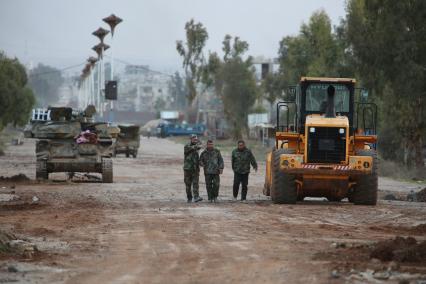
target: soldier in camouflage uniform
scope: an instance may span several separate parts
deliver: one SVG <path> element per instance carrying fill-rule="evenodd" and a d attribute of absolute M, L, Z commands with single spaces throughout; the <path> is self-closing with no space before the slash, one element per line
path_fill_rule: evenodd
<path fill-rule="evenodd" d="M 197 135 L 192 135 L 191 140 L 184 148 L 184 167 L 183 165 L 184 173 L 184 180 L 186 187 L 187 201 L 191 203 L 194 196 L 194 202 L 202 201 L 202 199 L 199 195 L 199 156 L 198 152 L 201 148 L 198 139 Z M 192 193 L 191 190 L 191 184 L 192 186 Z"/>
<path fill-rule="evenodd" d="M 246 199 L 248 188 L 247 189 L 248 183 L 248 179 L 250 171 L 250 164 L 256 172 L 258 168 L 257 163 L 254 156 L 250 150 L 246 146 L 244 141 L 240 140 L 238 143 L 238 148 L 234 149 L 232 153 L 232 168 L 234 172 L 233 193 L 234 200 L 236 201 L 238 195 L 240 182 L 242 184 L 241 201 L 245 201 Z"/>
<path fill-rule="evenodd" d="M 204 168 L 205 179 L 209 202 L 217 202 L 217 199 L 219 191 L 220 183 L 220 179 L 219 175 L 223 173 L 224 163 L 220 151 L 213 146 L 213 141 L 209 140 L 207 142 L 207 148 L 201 153 L 200 160 L 200 166 Z"/>

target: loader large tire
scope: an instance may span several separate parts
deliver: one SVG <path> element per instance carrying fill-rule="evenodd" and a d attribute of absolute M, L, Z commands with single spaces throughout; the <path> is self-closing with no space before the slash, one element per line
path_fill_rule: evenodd
<path fill-rule="evenodd" d="M 113 166 L 112 159 L 110 158 L 102 158 L 102 182 L 105 183 L 113 183 Z"/>
<path fill-rule="evenodd" d="M 36 162 L 36 179 L 39 180 L 47 180 L 48 178 L 47 161 L 42 160 Z"/>
<path fill-rule="evenodd" d="M 295 154 L 294 150 L 288 149 L 276 149 L 272 154 L 273 163 L 272 171 L 272 182 L 270 192 L 271 198 L 274 203 L 279 204 L 293 204 L 297 202 L 297 192 L 295 180 L 295 176 L 290 174 L 283 173 L 280 169 L 280 155 L 285 154 Z"/>
<path fill-rule="evenodd" d="M 372 150 L 359 150 L 356 155 L 363 156 L 371 156 L 373 161 L 372 170 L 371 174 L 361 175 L 356 180 L 355 190 L 351 194 L 349 200 L 353 202 L 354 204 L 359 205 L 376 205 L 378 196 L 378 161 L 376 151 Z"/>

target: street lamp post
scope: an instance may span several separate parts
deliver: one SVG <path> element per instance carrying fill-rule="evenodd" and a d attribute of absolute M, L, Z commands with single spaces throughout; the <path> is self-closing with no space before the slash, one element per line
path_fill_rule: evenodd
<path fill-rule="evenodd" d="M 83 68 L 81 76 L 80 74 L 79 93 L 79 107 L 81 107 L 85 104 L 87 103 L 88 98 L 90 94 L 88 78 L 90 76 L 91 70 L 90 63 L 87 63 L 84 68 Z"/>
<path fill-rule="evenodd" d="M 103 55 L 105 50 L 109 48 L 110 47 L 105 44 L 104 45 L 104 40 L 105 36 L 109 33 L 109 31 L 101 27 L 95 31 L 91 34 L 97 37 L 100 41 L 100 43 L 92 48 L 98 55 L 98 60 L 99 58 L 98 65 L 98 97 L 97 95 L 98 103 L 97 107 L 99 110 L 100 116 L 104 115 L 103 114 L 102 95 L 102 84 L 103 86 L 105 80 L 104 77 L 104 68 Z"/>
<path fill-rule="evenodd" d="M 110 15 L 102 20 L 109 25 L 111 30 L 111 45 L 112 47 L 113 46 L 113 42 L 115 27 L 124 20 L 118 17 L 113 14 Z M 113 76 L 114 70 L 113 65 L 114 67 L 113 54 L 113 48 L 111 47 L 111 64 L 110 80 L 113 80 L 114 77 Z"/>
<path fill-rule="evenodd" d="M 104 82 L 103 57 L 104 52 L 109 48 L 109 45 L 107 45 L 102 42 L 92 47 L 93 50 L 97 53 L 98 57 L 97 72 L 98 72 L 97 77 L 98 84 L 97 85 L 97 93 L 96 100 L 98 104 L 96 106 L 99 111 L 99 112 L 102 117 L 103 111 L 103 106 L 101 105 L 102 97 L 102 82 Z"/>
<path fill-rule="evenodd" d="M 98 59 L 92 56 L 88 58 L 87 61 L 90 65 L 90 70 L 89 79 L 89 98 L 91 99 L 86 100 L 86 107 L 89 103 L 87 102 L 90 101 L 92 105 L 95 97 L 94 76 L 94 68 Z"/>
<path fill-rule="evenodd" d="M 102 20 L 109 25 L 111 30 L 111 46 L 113 46 L 114 33 L 115 29 L 116 26 L 123 21 L 122 19 L 118 17 L 113 14 L 110 15 Z M 111 52 L 110 71 L 110 81 L 114 81 L 114 65 L 113 52 L 113 48 L 111 48 Z M 114 105 L 113 100 L 110 100 L 110 112 L 109 119 L 111 122 L 114 121 L 114 113 L 113 108 L 114 110 Z"/>

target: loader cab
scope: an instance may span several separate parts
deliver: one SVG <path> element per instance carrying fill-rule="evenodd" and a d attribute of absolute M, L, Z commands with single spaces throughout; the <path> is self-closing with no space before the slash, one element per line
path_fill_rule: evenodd
<path fill-rule="evenodd" d="M 354 103 L 355 83 L 355 79 L 337 78 L 322 78 L 302 77 L 300 82 L 299 89 L 296 99 L 299 106 L 299 112 L 300 116 L 298 120 L 298 133 L 304 134 L 306 118 L 309 115 L 325 115 L 328 102 L 328 95 L 327 91 L 331 85 L 334 89 L 334 110 L 336 116 L 346 116 L 349 121 L 349 130 L 351 135 L 354 130 Z"/>
<path fill-rule="evenodd" d="M 349 78 L 302 77 L 298 85 L 289 87 L 286 92 L 286 96 L 287 100 L 278 102 L 276 108 L 276 147 L 279 148 L 283 141 L 291 141 L 294 135 L 294 138 L 306 135 L 306 124 L 307 118 L 315 118 L 323 117 L 327 118 L 326 114 L 327 106 L 329 103 L 328 89 L 332 86 L 334 90 L 333 102 L 334 108 L 334 116 L 339 119 L 330 119 L 325 123 L 330 127 L 340 119 L 347 119 L 348 136 L 375 136 L 377 132 L 377 105 L 367 100 L 368 96 L 368 91 L 364 88 L 355 88 L 356 80 Z"/>

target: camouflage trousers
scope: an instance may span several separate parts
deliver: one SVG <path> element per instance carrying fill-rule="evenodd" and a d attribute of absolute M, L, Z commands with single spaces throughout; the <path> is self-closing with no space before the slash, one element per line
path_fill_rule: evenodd
<path fill-rule="evenodd" d="M 213 199 L 218 197 L 220 184 L 220 178 L 219 174 L 205 174 L 205 178 L 206 188 L 208 196 L 208 200 L 213 200 Z"/>
<path fill-rule="evenodd" d="M 187 199 L 190 199 L 199 197 L 199 171 L 194 171 L 184 170 L 184 180 L 186 188 Z M 192 192 L 191 189 L 191 185 L 192 187 Z"/>

